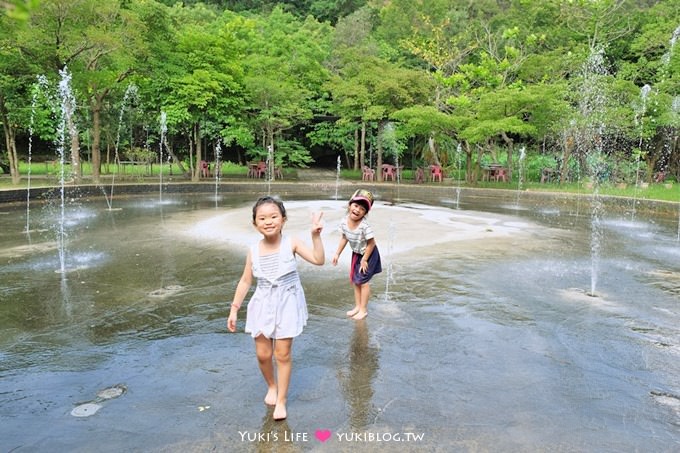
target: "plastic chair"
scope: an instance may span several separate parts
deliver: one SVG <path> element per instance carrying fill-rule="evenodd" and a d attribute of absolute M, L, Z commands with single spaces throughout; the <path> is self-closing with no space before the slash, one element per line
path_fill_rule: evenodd
<path fill-rule="evenodd" d="M 206 178 L 210 177 L 210 172 L 209 165 L 207 161 L 201 160 L 199 166 L 201 177 L 205 177 Z"/>
<path fill-rule="evenodd" d="M 374 181 L 375 177 L 375 170 L 369 167 L 365 166 L 364 165 L 362 172 L 362 181 Z"/>
<path fill-rule="evenodd" d="M 395 173 L 395 166 L 388 164 L 383 164 L 382 167 L 382 171 L 383 181 L 388 181 L 386 180 L 390 179 L 395 182 L 396 171 Z"/>
<path fill-rule="evenodd" d="M 500 181 L 501 180 L 505 182 L 508 182 L 507 169 L 505 168 L 497 168 L 495 172 L 494 178 L 496 182 Z"/>
<path fill-rule="evenodd" d="M 438 165 L 433 165 L 429 168 L 431 168 L 431 179 L 433 182 L 437 180 L 437 178 L 439 182 L 442 182 L 443 175 L 442 168 Z"/>

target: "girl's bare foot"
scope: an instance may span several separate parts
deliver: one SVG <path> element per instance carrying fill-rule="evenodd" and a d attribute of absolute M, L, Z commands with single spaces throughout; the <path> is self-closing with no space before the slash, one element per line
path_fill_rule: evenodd
<path fill-rule="evenodd" d="M 277 388 L 275 387 L 270 387 L 266 395 L 264 400 L 265 404 L 272 406 L 276 405 L 277 397 Z"/>
<path fill-rule="evenodd" d="M 367 311 L 358 311 L 353 317 L 352 315 L 352 319 L 356 320 L 360 320 L 365 318 L 368 314 Z"/>
<path fill-rule="evenodd" d="M 360 308 L 356 307 L 351 310 L 347 311 L 347 313 L 346 313 L 348 317 L 352 317 L 358 313 Z"/>
<path fill-rule="evenodd" d="M 283 420 L 287 418 L 287 413 L 285 404 L 281 403 L 277 403 L 275 407 L 273 414 L 273 419 L 277 421 Z"/>

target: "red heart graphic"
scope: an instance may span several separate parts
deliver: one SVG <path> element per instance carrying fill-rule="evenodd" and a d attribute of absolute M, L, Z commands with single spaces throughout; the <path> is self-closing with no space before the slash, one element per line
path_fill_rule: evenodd
<path fill-rule="evenodd" d="M 322 442 L 326 442 L 331 436 L 331 431 L 329 430 L 315 430 L 315 435 L 318 440 Z"/>

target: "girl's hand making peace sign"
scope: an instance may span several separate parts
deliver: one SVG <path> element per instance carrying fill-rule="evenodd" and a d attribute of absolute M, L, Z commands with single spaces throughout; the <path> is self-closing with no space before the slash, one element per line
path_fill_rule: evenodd
<path fill-rule="evenodd" d="M 320 234 L 323 228 L 323 224 L 322 219 L 323 215 L 323 211 L 318 212 L 312 213 L 312 226 L 311 230 L 312 234 Z"/>

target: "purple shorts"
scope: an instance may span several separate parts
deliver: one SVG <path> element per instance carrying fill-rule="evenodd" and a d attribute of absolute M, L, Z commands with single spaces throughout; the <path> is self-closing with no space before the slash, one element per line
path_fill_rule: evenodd
<path fill-rule="evenodd" d="M 365 273 L 360 270 L 360 262 L 363 256 L 363 255 L 353 252 L 352 255 L 352 259 L 350 271 L 350 279 L 353 284 L 363 284 L 369 282 L 373 275 L 382 272 L 381 261 L 380 255 L 377 247 L 375 247 L 372 252 L 368 260 L 368 267 Z"/>

